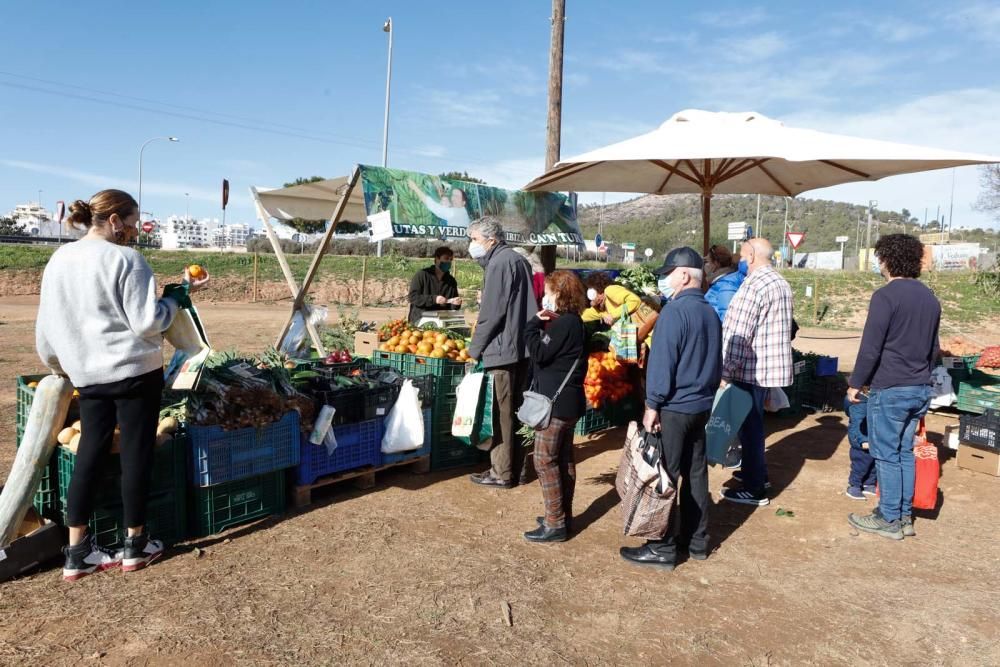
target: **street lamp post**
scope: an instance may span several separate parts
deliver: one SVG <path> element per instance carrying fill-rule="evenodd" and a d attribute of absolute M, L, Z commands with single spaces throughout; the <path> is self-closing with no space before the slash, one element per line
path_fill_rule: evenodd
<path fill-rule="evenodd" d="M 186 201 L 186 214 L 185 219 L 186 221 L 190 220 L 190 215 L 189 211 L 190 209 L 189 205 L 190 201 L 190 197 L 189 193 L 185 193 Z"/>
<path fill-rule="evenodd" d="M 143 152 L 146 146 L 150 143 L 157 140 L 167 140 L 171 142 L 178 142 L 179 138 L 170 136 L 168 137 L 155 137 L 148 140 L 141 145 L 139 153 L 139 168 L 138 191 L 138 202 L 141 220 L 142 204 L 142 164 Z"/>
<path fill-rule="evenodd" d="M 390 17 L 384 22 L 383 31 L 388 34 L 388 51 L 386 85 L 384 115 L 384 123 L 382 153 L 382 166 L 387 168 L 387 156 L 389 124 L 390 98 L 392 62 L 393 25 L 392 18 Z M 382 240 L 377 241 L 377 256 L 382 257 Z"/>

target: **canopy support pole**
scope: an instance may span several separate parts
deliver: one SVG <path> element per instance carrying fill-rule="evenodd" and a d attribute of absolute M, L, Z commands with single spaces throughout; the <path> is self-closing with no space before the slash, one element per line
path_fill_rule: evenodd
<path fill-rule="evenodd" d="M 304 306 L 304 300 L 309 290 L 323 258 L 328 250 L 329 245 L 359 178 L 360 170 L 355 166 L 348 181 L 328 227 L 310 265 L 302 284 L 301 288 L 293 289 L 293 302 L 291 312 L 278 337 L 275 346 L 279 349 L 292 324 L 296 311 L 301 313 L 316 349 L 322 358 L 326 356 L 326 351 L 315 328 L 309 321 L 308 315 Z"/>
<path fill-rule="evenodd" d="M 710 246 L 710 226 L 711 204 L 712 192 L 704 189 L 701 195 L 702 209 L 703 235 L 703 254 L 707 256 Z"/>

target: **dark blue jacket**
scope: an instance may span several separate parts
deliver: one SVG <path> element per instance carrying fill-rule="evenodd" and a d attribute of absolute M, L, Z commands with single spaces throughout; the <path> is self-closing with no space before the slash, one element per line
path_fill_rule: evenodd
<path fill-rule="evenodd" d="M 735 270 L 719 278 L 711 284 L 705 295 L 705 299 L 709 303 L 719 316 L 720 322 L 724 321 L 727 310 L 732 299 L 742 284 L 745 278 L 740 272 Z"/>
<path fill-rule="evenodd" d="M 710 410 L 721 379 L 722 353 L 720 320 L 699 289 L 683 290 L 666 304 L 657 320 L 647 367 L 647 380 L 646 403 L 648 407 L 659 410 L 664 409 L 685 414 L 695 414 Z"/>
<path fill-rule="evenodd" d="M 844 409 L 849 419 L 848 424 L 848 435 L 849 443 L 852 448 L 859 449 L 861 448 L 862 443 L 869 442 L 867 431 L 867 399 L 859 395 L 858 398 L 861 399 L 859 403 L 852 403 L 847 399 L 844 400 Z"/>

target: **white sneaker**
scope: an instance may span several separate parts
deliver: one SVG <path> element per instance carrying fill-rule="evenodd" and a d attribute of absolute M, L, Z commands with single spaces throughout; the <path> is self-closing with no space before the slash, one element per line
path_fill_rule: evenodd
<path fill-rule="evenodd" d="M 76 545 L 63 547 L 63 551 L 66 557 L 63 573 L 64 581 L 75 581 L 90 574 L 118 567 L 121 563 L 121 554 L 99 546 L 94 542 L 93 536 L 89 535 L 84 540 Z"/>
<path fill-rule="evenodd" d="M 162 542 L 149 539 L 145 533 L 134 537 L 126 537 L 124 547 L 122 551 L 122 566 L 123 572 L 133 572 L 144 568 L 162 555 L 164 548 Z"/>

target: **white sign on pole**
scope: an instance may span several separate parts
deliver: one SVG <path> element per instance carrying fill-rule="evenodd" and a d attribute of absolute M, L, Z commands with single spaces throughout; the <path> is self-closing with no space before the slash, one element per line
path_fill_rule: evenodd
<path fill-rule="evenodd" d="M 746 232 L 746 222 L 734 222 L 728 224 L 728 240 L 743 240 Z"/>
<path fill-rule="evenodd" d="M 840 243 L 845 243 L 849 241 L 849 236 L 838 236 L 835 238 L 835 242 Z"/>
<path fill-rule="evenodd" d="M 646 248 L 644 252 L 644 254 L 646 258 L 650 258 L 653 256 L 654 252 L 652 248 Z"/>
<path fill-rule="evenodd" d="M 371 226 L 371 235 L 370 242 L 377 242 L 389 239 L 393 237 L 393 233 L 390 210 L 386 210 L 381 212 L 367 217 L 368 221 Z"/>

